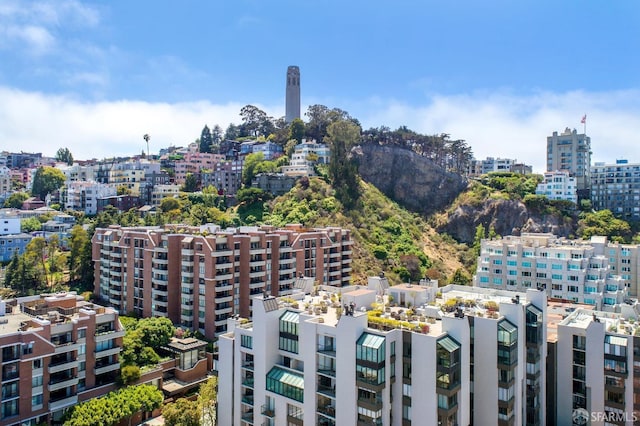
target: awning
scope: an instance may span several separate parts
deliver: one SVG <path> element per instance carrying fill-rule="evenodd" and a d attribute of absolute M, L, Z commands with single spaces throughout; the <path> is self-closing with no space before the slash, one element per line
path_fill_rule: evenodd
<path fill-rule="evenodd" d="M 381 336 L 369 333 L 363 333 L 357 341 L 357 345 L 374 349 L 378 349 L 384 344 L 385 338 Z"/>
<path fill-rule="evenodd" d="M 606 335 L 605 338 L 605 343 L 606 343 L 618 346 L 627 346 L 627 342 L 628 342 L 627 338 L 621 337 L 622 336 L 610 335 Z"/>
<path fill-rule="evenodd" d="M 294 373 L 277 366 L 274 366 L 267 374 L 267 378 L 275 380 L 283 384 L 294 387 L 300 389 L 304 390 L 304 379 L 302 375 Z"/>
<path fill-rule="evenodd" d="M 293 323 L 299 323 L 299 313 L 291 311 L 286 311 L 285 313 L 280 316 L 280 321 L 283 321 Z"/>
<path fill-rule="evenodd" d="M 449 352 L 453 352 L 461 347 L 459 343 L 449 336 L 445 336 L 447 337 L 442 338 L 437 341 L 437 343 Z"/>

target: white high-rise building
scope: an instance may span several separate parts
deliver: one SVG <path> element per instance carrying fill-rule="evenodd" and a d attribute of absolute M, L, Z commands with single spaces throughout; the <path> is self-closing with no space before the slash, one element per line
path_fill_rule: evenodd
<path fill-rule="evenodd" d="M 442 297 L 429 301 L 441 305 L 444 312 L 440 321 L 432 317 L 435 307 L 424 305 L 410 309 L 389 306 L 370 316 L 365 310 L 371 306 L 366 303 L 372 297 L 382 302 L 378 287 L 365 289 L 354 286 L 331 293 L 321 290 L 317 296 L 295 293 L 286 298 L 256 296 L 253 300 L 253 321 L 230 320 L 228 332 L 219 337 L 219 375 L 218 406 L 226 408 L 217 412 L 219 425 L 480 425 L 543 425 L 546 418 L 545 362 L 546 348 L 546 294 L 536 290 L 519 293 L 450 285 L 439 289 Z"/>
<path fill-rule="evenodd" d="M 627 306 L 628 315 L 580 309 L 575 310 L 559 323 L 557 328 L 555 388 L 556 406 L 555 424 L 560 426 L 580 424 L 603 425 L 637 425 L 640 421 L 640 340 L 638 336 L 640 329 L 634 320 L 638 313 Z"/>
<path fill-rule="evenodd" d="M 569 172 L 572 176 L 576 178 L 576 184 L 579 198 L 589 198 L 591 155 L 591 149 L 590 138 L 584 134 L 578 134 L 575 129 L 571 130 L 567 128 L 560 134 L 553 132 L 552 136 L 547 137 L 547 171 L 565 170 Z"/>
<path fill-rule="evenodd" d="M 545 172 L 543 181 L 539 183 L 536 189 L 536 195 L 545 195 L 550 200 L 563 200 L 577 203 L 577 193 L 576 178 L 571 176 L 568 171 L 555 171 L 551 172 Z"/>
<path fill-rule="evenodd" d="M 592 305 L 599 309 L 612 310 L 624 301 L 628 294 L 628 287 L 633 281 L 616 274 L 611 265 L 623 250 L 619 245 L 608 243 L 605 237 L 594 236 L 588 241 L 563 239 L 550 234 L 523 233 L 522 236 L 508 236 L 495 240 L 482 240 L 481 251 L 474 281 L 474 285 L 485 288 L 525 291 L 529 288 L 545 288 L 550 298 Z M 625 260 L 631 261 L 631 256 L 626 256 Z"/>

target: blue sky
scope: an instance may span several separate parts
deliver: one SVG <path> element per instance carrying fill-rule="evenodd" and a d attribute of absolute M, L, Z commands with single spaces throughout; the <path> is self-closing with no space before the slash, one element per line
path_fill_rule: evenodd
<path fill-rule="evenodd" d="M 404 125 L 424 133 L 445 133 L 469 141 L 479 159 L 487 156 L 516 158 L 543 170 L 546 136 L 570 126 L 582 129 L 580 118 L 587 113 L 587 132 L 592 138 L 594 161 L 611 161 L 624 157 L 640 163 L 640 24 L 640 3 L 633 0 L 607 2 L 585 1 L 366 1 L 262 1 L 256 0 L 212 1 L 33 1 L 1 0 L 0 5 L 0 150 L 40 151 L 52 156 L 59 147 L 68 146 L 76 158 L 139 154 L 144 146 L 142 134 L 151 133 L 151 150 L 170 145 L 184 145 L 197 138 L 204 124 L 226 126 L 231 122 L 240 123 L 239 110 L 244 104 L 256 104 L 275 117 L 284 115 L 284 85 L 287 65 L 301 66 L 302 106 L 318 103 L 347 110 L 367 127 Z"/>

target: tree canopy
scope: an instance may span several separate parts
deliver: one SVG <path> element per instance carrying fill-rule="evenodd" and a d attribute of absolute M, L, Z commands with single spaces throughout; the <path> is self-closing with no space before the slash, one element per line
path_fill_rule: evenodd
<path fill-rule="evenodd" d="M 68 165 L 72 165 L 74 160 L 72 155 L 69 149 L 65 147 L 66 148 L 59 148 L 57 152 L 55 157 L 57 161 L 66 163 Z"/>
<path fill-rule="evenodd" d="M 140 411 L 145 412 L 153 411 L 161 406 L 164 398 L 162 392 L 155 386 L 147 384 L 133 386 L 129 386 L 108 394 L 105 397 L 89 399 L 88 401 L 73 406 L 71 411 L 67 414 L 64 426 L 110 426 L 118 424 L 123 420 L 131 421 L 131 417 Z"/>
<path fill-rule="evenodd" d="M 63 186 L 66 179 L 65 176 L 61 170 L 54 167 L 44 166 L 38 168 L 33 178 L 32 185 L 32 196 L 37 197 L 44 201 L 48 194 L 58 190 Z"/>

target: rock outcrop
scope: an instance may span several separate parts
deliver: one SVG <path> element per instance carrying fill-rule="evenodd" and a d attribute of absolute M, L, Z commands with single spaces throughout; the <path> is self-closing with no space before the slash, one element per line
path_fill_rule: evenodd
<path fill-rule="evenodd" d="M 447 215 L 446 220 L 436 229 L 440 232 L 447 233 L 460 242 L 473 243 L 476 228 L 480 223 L 487 229 L 493 227 L 498 235 L 519 235 L 524 232 L 547 232 L 560 236 L 567 237 L 575 233 L 577 221 L 577 214 L 573 216 L 568 216 L 560 214 L 534 214 L 521 202 L 516 200 L 494 199 L 489 199 L 478 205 L 460 205 Z"/>
<path fill-rule="evenodd" d="M 374 185 L 388 197 L 408 209 L 424 215 L 429 215 L 450 205 L 457 196 L 466 188 L 468 183 L 465 178 L 457 174 L 448 172 L 428 159 L 409 150 L 398 147 L 365 144 L 354 149 L 352 153 L 358 161 L 359 174 L 366 181 Z"/>

